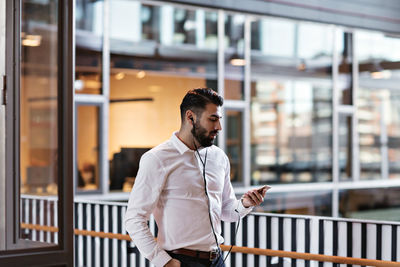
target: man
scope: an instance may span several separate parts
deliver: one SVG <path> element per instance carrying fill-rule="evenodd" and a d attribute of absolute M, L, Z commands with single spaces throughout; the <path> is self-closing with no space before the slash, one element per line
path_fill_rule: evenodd
<path fill-rule="evenodd" d="M 253 206 L 261 204 L 267 191 L 265 187 L 247 192 L 240 200 L 236 199 L 230 180 L 230 166 L 228 158 L 221 149 L 212 144 L 221 128 L 221 113 L 220 108 L 223 104 L 223 99 L 211 89 L 204 88 L 189 91 L 184 98 L 180 106 L 181 116 L 181 128 L 167 141 L 150 150 L 142 156 L 136 180 L 130 196 L 125 218 L 126 229 L 139 250 L 142 254 L 158 267 L 165 266 L 224 266 L 219 246 L 223 241 L 221 234 L 221 220 L 232 222 L 237 221 L 249 213 Z M 148 227 L 147 223 L 151 213 L 153 213 L 159 230 L 156 242 Z"/>

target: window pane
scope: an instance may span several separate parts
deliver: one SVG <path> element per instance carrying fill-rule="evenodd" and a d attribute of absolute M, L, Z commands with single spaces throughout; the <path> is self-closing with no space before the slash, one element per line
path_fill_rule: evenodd
<path fill-rule="evenodd" d="M 75 82 L 74 86 L 76 94 L 102 94 L 102 71 L 103 23 L 103 1 L 90 1 L 76 0 L 76 12 L 75 16 L 76 22 L 76 59 Z"/>
<path fill-rule="evenodd" d="M 373 220 L 400 221 L 400 188 L 375 188 L 371 189 L 357 189 L 341 190 L 340 193 L 339 213 L 341 217 L 350 218 Z"/>
<path fill-rule="evenodd" d="M 226 147 L 227 155 L 230 161 L 230 174 L 231 182 L 243 182 L 243 126 L 242 128 L 243 123 L 242 119 L 244 114 L 240 111 L 230 110 L 226 110 L 225 114 L 227 126 L 226 127 L 227 136 L 226 143 L 227 141 Z"/>
<path fill-rule="evenodd" d="M 58 1 L 22 1 L 21 50 L 20 109 L 20 187 L 21 197 L 20 238 L 49 243 L 57 243 L 56 233 L 46 231 L 28 230 L 30 226 L 37 229 L 38 225 L 47 226 L 58 226 L 58 219 L 56 210 L 58 191 L 58 110 L 58 81 L 57 77 L 58 61 L 58 15 Z"/>
<path fill-rule="evenodd" d="M 225 68 L 225 99 L 239 100 L 244 99 L 244 64 L 245 66 L 244 57 L 244 29 L 245 15 L 234 14 L 236 15 L 227 15 L 225 21 Z"/>
<path fill-rule="evenodd" d="M 95 190 L 99 189 L 99 113 L 99 107 L 93 106 L 78 105 L 76 110 L 77 114 L 77 152 L 78 190 Z"/>
<path fill-rule="evenodd" d="M 355 36 L 355 42 L 356 50 L 359 54 L 359 91 L 357 101 L 360 147 L 361 179 L 394 178 L 400 178 L 400 154 L 398 149 L 400 142 L 400 115 L 399 105 L 400 89 L 398 85 L 400 84 L 400 67 L 399 63 L 400 57 L 400 38 L 396 38 L 379 33 L 363 31 L 358 31 Z"/>
<path fill-rule="evenodd" d="M 331 170 L 332 154 L 331 150 L 332 114 L 332 79 L 331 75 L 332 53 L 332 42 L 333 31 L 331 27 L 324 25 L 318 25 L 274 19 L 263 19 L 252 23 L 252 33 L 259 42 L 253 45 L 252 53 L 251 92 L 251 132 L 252 180 L 253 184 L 327 181 L 331 180 Z M 279 53 L 275 46 L 275 40 L 267 33 L 281 32 L 289 42 L 284 43 L 292 47 L 286 49 L 287 53 Z M 304 38 L 309 38 L 311 34 L 316 43 L 310 46 L 304 46 Z"/>
<path fill-rule="evenodd" d="M 153 53 L 160 38 L 160 9 L 158 6 L 154 6 L 141 3 L 137 1 L 126 0 L 122 1 L 110 1 L 110 48 L 112 52 L 125 54 L 128 53 L 136 53 L 144 55 Z"/>

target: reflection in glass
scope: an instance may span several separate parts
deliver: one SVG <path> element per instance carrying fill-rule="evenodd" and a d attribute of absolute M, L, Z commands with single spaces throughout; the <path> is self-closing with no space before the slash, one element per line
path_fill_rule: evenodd
<path fill-rule="evenodd" d="M 74 85 L 76 94 L 102 94 L 102 64 L 101 53 L 88 50 L 77 47 L 76 52 L 76 59 L 75 80 Z"/>
<path fill-rule="evenodd" d="M 102 94 L 102 71 L 103 23 L 103 1 L 86 1 L 78 0 L 76 3 L 76 14 L 75 18 L 76 26 L 76 33 L 75 31 L 76 43 L 75 77 L 74 88 L 76 94 Z"/>
<path fill-rule="evenodd" d="M 142 40 L 152 40 L 158 42 L 159 42 L 159 22 L 159 14 L 160 10 L 159 7 L 145 4 L 141 5 L 140 17 L 142 26 L 142 32 L 141 36 Z M 129 1 L 132 2 L 134 1 Z"/>
<path fill-rule="evenodd" d="M 93 33 L 98 35 L 102 35 L 103 29 L 103 7 L 104 1 L 102 0 L 87 1 L 83 0 L 76 0 L 75 7 L 75 19 L 76 23 L 75 25 L 77 29 L 82 30 Z"/>
<path fill-rule="evenodd" d="M 294 48 L 295 38 L 296 24 L 292 21 L 281 19 L 269 19 L 262 19 L 252 22 L 251 27 L 252 34 L 251 43 L 251 49 L 255 51 L 260 51 L 262 55 L 266 55 L 274 57 L 293 57 L 295 52 L 295 46 Z"/>
<path fill-rule="evenodd" d="M 20 180 L 21 206 L 20 221 L 21 225 L 20 238 L 51 243 L 58 243 L 54 238 L 54 234 L 46 233 L 44 231 L 28 230 L 25 224 L 32 224 L 35 228 L 39 225 L 46 225 L 57 226 L 57 214 L 55 209 L 58 192 L 58 96 L 58 79 L 57 75 L 58 65 L 58 20 L 56 14 L 58 14 L 58 1 L 47 1 L 43 2 L 33 1 L 22 1 L 21 11 L 22 15 L 21 28 L 21 44 L 20 109 L 20 156 L 19 160 L 20 168 Z M 23 199 L 29 195 L 35 195 L 39 200 L 27 201 Z M 49 201 L 50 197 L 54 201 Z"/>
<path fill-rule="evenodd" d="M 329 191 L 310 191 L 306 192 L 298 192 L 276 193 L 268 192 L 268 199 L 261 204 L 261 205 L 254 208 L 254 211 L 259 212 L 270 212 L 274 213 L 295 214 L 309 215 L 322 216 L 332 216 L 332 193 Z"/>
<path fill-rule="evenodd" d="M 358 127 L 360 150 L 360 166 L 361 168 L 360 179 L 377 179 L 381 177 L 381 146 L 383 145 L 380 138 L 382 127 L 382 110 L 383 106 L 381 95 L 379 91 L 373 91 L 368 89 L 360 88 L 359 87 L 357 104 L 358 120 Z"/>
<path fill-rule="evenodd" d="M 78 105 L 76 110 L 77 116 L 77 152 L 78 190 L 94 190 L 99 189 L 99 148 L 99 106 L 94 106 Z"/>
<path fill-rule="evenodd" d="M 160 7 L 146 4 L 144 4 L 138 1 L 124 0 L 119 1 L 112 1 L 109 3 L 110 7 L 109 11 L 110 13 L 109 31 L 110 35 L 110 50 L 115 53 L 127 54 L 134 53 L 145 55 L 153 52 L 156 44 L 160 41 Z"/>
<path fill-rule="evenodd" d="M 367 220 L 400 221 L 400 188 L 374 188 L 372 189 L 357 189 L 341 190 L 339 196 L 339 213 L 340 217 L 349 218 L 353 218 Z"/>
<path fill-rule="evenodd" d="M 173 40 L 173 44 L 196 44 L 196 13 L 194 10 L 190 10 L 179 8 L 175 8 L 173 12 L 173 16 L 174 22 L 173 26 L 174 30 Z"/>
<path fill-rule="evenodd" d="M 268 81 L 259 79 L 256 83 L 252 93 L 251 111 L 252 131 L 252 178 L 254 184 L 262 184 L 266 182 L 273 183 L 326 181 L 331 179 L 331 118 L 330 85 L 306 82 L 286 82 L 272 79 Z"/>
<path fill-rule="evenodd" d="M 387 104 L 387 110 L 385 114 L 386 126 L 388 138 L 387 141 L 388 151 L 389 173 L 389 178 L 400 178 L 400 125 L 400 90 L 390 92 L 389 100 Z"/>
<path fill-rule="evenodd" d="M 245 63 L 244 56 L 244 29 L 245 15 L 234 14 L 236 15 L 227 15 L 225 22 L 225 58 L 225 99 L 240 100 L 244 99 L 244 67 Z"/>
<path fill-rule="evenodd" d="M 327 48 L 323 45 L 332 41 L 333 31 L 330 26 L 298 23 L 277 19 L 265 19 L 252 22 L 252 33 L 259 42 L 253 46 L 251 53 L 251 77 L 252 81 L 251 88 L 251 164 L 252 184 L 327 181 L 331 180 L 331 164 L 332 154 L 331 150 L 332 92 L 331 73 L 332 57 L 331 45 Z M 283 54 L 279 54 L 274 45 L 275 40 L 269 35 L 267 29 L 273 32 L 281 32 L 292 42 L 284 44 L 291 47 Z M 301 44 L 311 33 L 316 45 L 306 46 Z"/>
<path fill-rule="evenodd" d="M 230 161 L 230 174 L 231 182 L 243 182 L 243 149 L 243 123 L 242 119 L 243 115 L 241 111 L 229 110 L 225 110 L 227 126 L 226 128 L 227 134 L 226 147 L 227 155 Z"/>
<path fill-rule="evenodd" d="M 348 180 L 352 178 L 352 159 L 353 161 L 352 153 L 351 144 L 352 146 L 351 137 L 352 130 L 351 123 L 352 119 L 351 116 L 343 115 L 339 115 L 339 174 L 340 180 Z"/>
<path fill-rule="evenodd" d="M 357 109 L 359 120 L 360 158 L 362 179 L 393 178 L 400 178 L 400 154 L 398 150 L 400 143 L 400 115 L 399 105 L 400 89 L 398 85 L 400 84 L 400 39 L 380 33 L 361 31 L 355 33 L 355 42 L 356 50 L 359 54 L 359 91 L 357 101 Z"/>

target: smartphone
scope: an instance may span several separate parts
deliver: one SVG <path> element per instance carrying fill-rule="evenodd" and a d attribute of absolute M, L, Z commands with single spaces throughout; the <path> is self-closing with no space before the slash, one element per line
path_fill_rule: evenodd
<path fill-rule="evenodd" d="M 268 185 L 264 185 L 264 186 L 257 190 L 261 195 L 263 191 L 266 187 L 266 191 L 267 191 L 272 187 Z"/>

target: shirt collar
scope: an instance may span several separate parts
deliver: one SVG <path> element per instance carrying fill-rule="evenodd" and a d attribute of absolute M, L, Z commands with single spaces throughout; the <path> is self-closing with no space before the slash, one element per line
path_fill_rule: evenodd
<path fill-rule="evenodd" d="M 174 132 L 172 135 L 171 139 L 170 139 L 171 141 L 179 152 L 181 154 L 186 153 L 184 152 L 188 151 L 192 150 L 177 137 L 178 132 Z"/>

